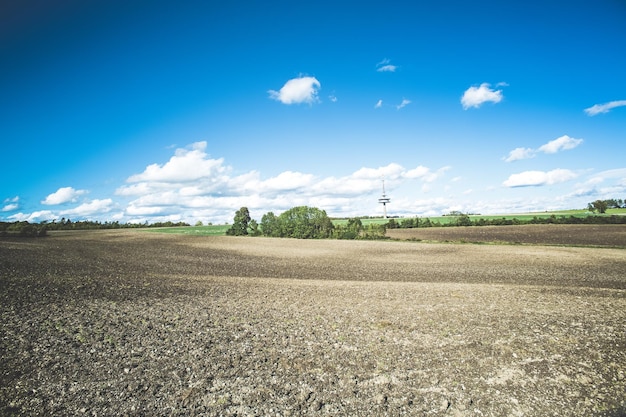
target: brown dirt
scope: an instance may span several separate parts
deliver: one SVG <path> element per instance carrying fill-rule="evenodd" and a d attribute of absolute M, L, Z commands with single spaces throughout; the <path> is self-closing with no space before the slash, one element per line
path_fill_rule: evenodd
<path fill-rule="evenodd" d="M 563 225 L 548 224 L 544 225 L 483 226 L 418 228 L 406 229 L 391 229 L 387 231 L 387 236 L 394 239 L 409 240 L 419 240 L 437 242 L 500 243 L 544 245 L 592 246 L 603 247 L 615 247 L 626 248 L 626 224 L 622 225 Z"/>
<path fill-rule="evenodd" d="M 626 252 L 622 249 L 510 245 L 427 244 L 410 242 L 313 241 L 256 238 L 172 236 L 133 231 L 52 234 L 49 238 L 0 240 L 0 415 L 255 415 L 592 416 L 623 416 L 626 409 Z"/>

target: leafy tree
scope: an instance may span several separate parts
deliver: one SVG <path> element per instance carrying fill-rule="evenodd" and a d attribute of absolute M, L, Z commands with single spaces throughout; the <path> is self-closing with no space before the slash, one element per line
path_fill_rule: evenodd
<path fill-rule="evenodd" d="M 385 233 L 386 234 L 387 224 L 378 224 L 370 223 L 364 230 L 363 235 L 363 239 L 375 240 L 382 239 L 386 239 Z"/>
<path fill-rule="evenodd" d="M 232 236 L 239 236 L 248 235 L 248 229 L 251 218 L 247 207 L 241 207 L 235 214 L 232 226 L 228 230 L 227 228 L 226 234 Z"/>
<path fill-rule="evenodd" d="M 592 211 L 597 211 L 601 214 L 606 213 L 606 211 L 609 205 L 607 201 L 605 200 L 596 200 L 588 205 L 588 209 Z"/>
<path fill-rule="evenodd" d="M 259 226 L 255 219 L 251 219 L 249 223 L 249 228 L 250 230 L 249 234 L 252 236 L 257 236 L 261 235 L 261 231 L 259 230 Z"/>
<path fill-rule="evenodd" d="M 403 228 L 414 228 L 419 226 L 419 219 L 415 218 L 406 218 L 408 219 L 403 219 L 400 223 L 400 227 Z"/>
<path fill-rule="evenodd" d="M 332 222 L 325 211 L 313 207 L 299 206 L 288 210 L 282 213 L 278 218 L 279 232 L 279 236 L 284 237 L 288 237 L 304 239 L 311 238 L 327 238 L 331 236 L 334 227 Z"/>
<path fill-rule="evenodd" d="M 363 229 L 363 224 L 359 218 L 350 218 L 345 226 L 335 226 L 334 231 L 334 236 L 339 239 L 355 239 L 359 238 Z"/>
<path fill-rule="evenodd" d="M 455 224 L 458 226 L 470 226 L 472 225 L 472 221 L 470 217 L 469 216 L 465 214 L 461 214 L 456 220 Z"/>
<path fill-rule="evenodd" d="M 390 219 L 386 225 L 386 228 L 391 229 L 395 229 L 401 227 L 395 219 Z"/>
<path fill-rule="evenodd" d="M 269 212 L 262 216 L 260 227 L 263 235 L 270 237 L 280 237 L 280 232 L 279 219 L 273 212 Z"/>

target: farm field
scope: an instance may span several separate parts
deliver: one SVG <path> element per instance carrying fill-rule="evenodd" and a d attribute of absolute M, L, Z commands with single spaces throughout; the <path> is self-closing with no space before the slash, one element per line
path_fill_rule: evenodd
<path fill-rule="evenodd" d="M 393 239 L 412 240 L 418 240 L 434 242 L 492 243 L 522 244 L 531 245 L 557 245 L 611 247 L 626 248 L 626 225 L 556 225 L 552 224 L 538 225 L 531 224 L 527 225 L 505 226 L 434 227 L 428 228 L 394 229 L 386 230 L 386 236 Z"/>
<path fill-rule="evenodd" d="M 264 416 L 269 415 L 562 416 L 624 416 L 626 409 L 626 253 L 619 243 L 625 228 L 620 225 L 602 226 L 602 236 L 615 236 L 619 244 L 598 245 L 597 232 L 585 233 L 571 225 L 546 225 L 534 231 L 533 241 L 518 245 L 470 245 L 397 241 L 303 240 L 148 233 L 137 230 L 54 232 L 44 239 L 0 238 L 0 415 Z M 488 232 L 492 227 L 435 229 L 466 233 L 471 228 Z M 457 242 L 466 238 L 448 238 L 423 239 Z M 484 240 L 505 242 L 499 234 Z"/>

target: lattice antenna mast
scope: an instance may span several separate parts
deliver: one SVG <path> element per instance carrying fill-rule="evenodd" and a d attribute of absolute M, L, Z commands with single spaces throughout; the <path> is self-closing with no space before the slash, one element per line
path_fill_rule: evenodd
<path fill-rule="evenodd" d="M 390 198 L 387 197 L 385 191 L 384 179 L 383 178 L 382 183 L 383 190 L 381 198 L 377 199 L 379 200 L 377 201 L 383 205 L 384 215 L 385 220 L 387 217 L 387 213 L 386 204 L 390 202 Z"/>

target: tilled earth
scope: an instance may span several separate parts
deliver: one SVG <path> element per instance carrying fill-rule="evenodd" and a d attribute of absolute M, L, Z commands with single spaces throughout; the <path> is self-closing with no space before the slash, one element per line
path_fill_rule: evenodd
<path fill-rule="evenodd" d="M 420 243 L 177 236 L 133 231 L 57 233 L 42 239 L 0 239 L 0 415 L 182 416 L 191 415 L 285 416 L 290 415 L 536 416 L 624 416 L 626 411 L 626 258 L 625 249 L 513 245 L 428 244 Z"/>

